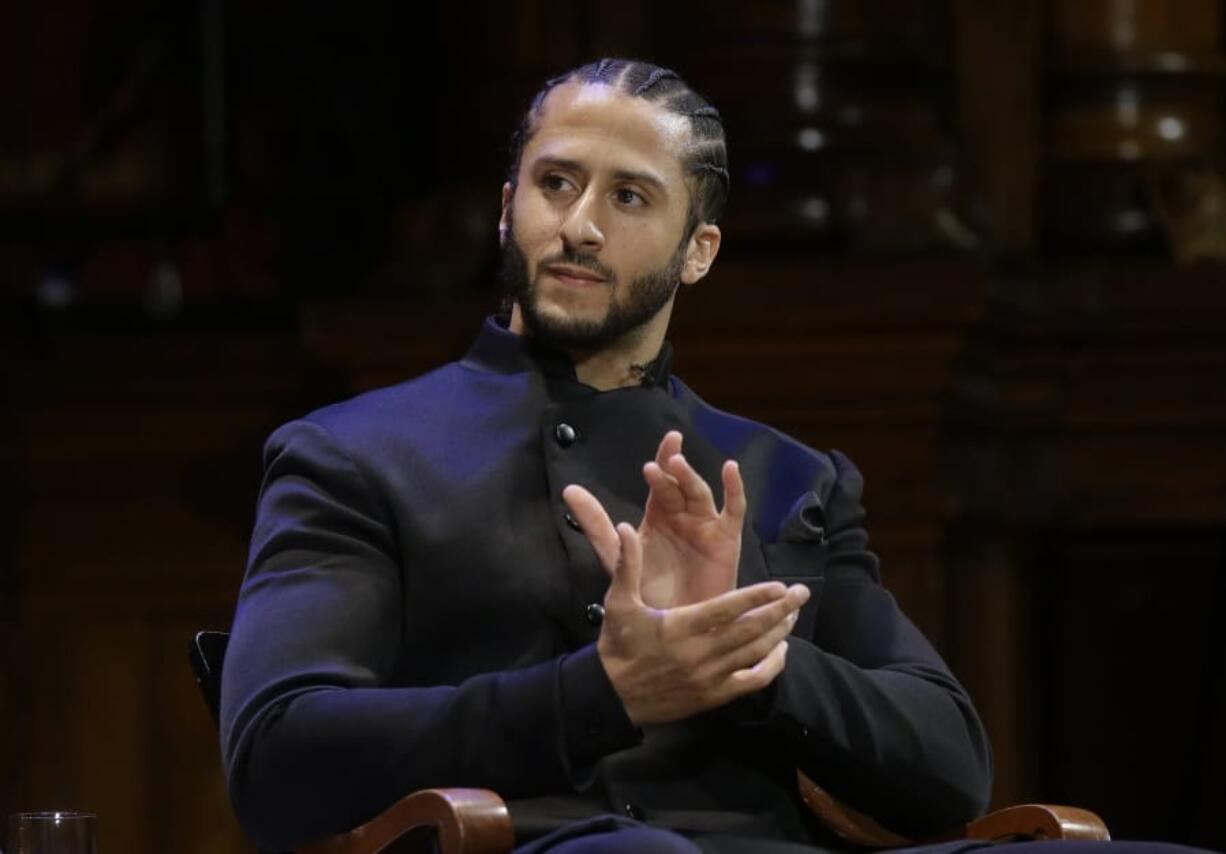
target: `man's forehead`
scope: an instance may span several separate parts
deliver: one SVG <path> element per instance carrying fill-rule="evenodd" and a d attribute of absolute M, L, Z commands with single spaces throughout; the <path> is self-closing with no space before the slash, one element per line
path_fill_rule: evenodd
<path fill-rule="evenodd" d="M 554 88 L 542 104 L 527 151 L 529 158 L 556 153 L 571 143 L 578 145 L 594 141 L 608 144 L 630 156 L 644 157 L 653 161 L 657 168 L 676 174 L 681 172 L 680 161 L 690 140 L 689 119 L 643 98 L 631 97 L 608 85 L 569 81 Z"/>

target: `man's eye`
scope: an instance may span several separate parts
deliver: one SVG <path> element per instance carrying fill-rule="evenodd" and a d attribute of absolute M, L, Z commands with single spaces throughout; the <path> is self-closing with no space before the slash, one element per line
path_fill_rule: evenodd
<path fill-rule="evenodd" d="M 633 190 L 623 188 L 617 190 L 615 194 L 617 201 L 621 204 L 631 206 L 637 206 L 645 204 L 646 200 L 637 192 Z"/>
<path fill-rule="evenodd" d="M 572 186 L 570 181 L 563 176 L 555 173 L 543 175 L 540 183 L 545 190 L 554 192 L 561 191 L 568 189 Z"/>

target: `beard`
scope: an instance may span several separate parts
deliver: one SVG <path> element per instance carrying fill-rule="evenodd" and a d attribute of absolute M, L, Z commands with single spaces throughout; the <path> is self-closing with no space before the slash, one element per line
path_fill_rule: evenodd
<path fill-rule="evenodd" d="M 565 348 L 598 349 L 606 346 L 648 322 L 672 299 L 680 284 L 680 274 L 684 265 L 687 240 L 681 243 L 671 259 L 663 266 L 635 278 L 629 284 L 623 301 L 612 299 L 623 285 L 612 270 L 591 255 L 566 248 L 554 255 L 540 261 L 536 276 L 530 280 L 527 260 L 515 235 L 513 225 L 509 223 L 500 266 L 500 278 L 506 295 L 519 305 L 524 324 L 542 342 Z M 541 312 L 538 299 L 539 293 L 538 283 L 546 266 L 563 263 L 590 270 L 606 280 L 598 286 L 610 289 L 608 308 L 602 318 L 590 319 L 558 316 Z"/>

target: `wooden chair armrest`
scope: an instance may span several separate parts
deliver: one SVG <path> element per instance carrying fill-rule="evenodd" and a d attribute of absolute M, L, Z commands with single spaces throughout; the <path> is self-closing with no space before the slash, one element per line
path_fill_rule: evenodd
<path fill-rule="evenodd" d="M 999 840 L 1013 838 L 1023 838 L 1037 840 L 1075 840 L 1110 841 L 1110 835 L 1105 824 L 1099 816 L 1090 811 L 1074 807 L 1040 804 L 1025 804 L 1006 808 L 990 813 L 966 825 L 964 837 L 988 840 Z"/>
<path fill-rule="evenodd" d="M 505 804 L 498 795 L 485 789 L 427 789 L 406 796 L 370 821 L 353 830 L 301 848 L 297 854 L 391 854 L 395 844 L 395 852 L 428 851 L 435 837 L 441 854 L 506 854 L 514 845 L 513 827 Z M 934 842 L 965 838 L 989 840 L 1021 839 L 1044 840 L 1110 840 L 1109 832 L 1100 817 L 1089 811 L 1072 807 L 1037 804 L 1026 804 L 995 811 L 954 831 L 923 841 Z M 891 832 L 870 817 L 839 801 L 801 772 L 797 774 L 802 800 L 826 827 L 846 842 L 866 848 L 893 848 L 913 845 L 917 841 Z"/>
<path fill-rule="evenodd" d="M 297 854 L 375 854 L 397 852 L 432 851 L 432 840 L 436 839 L 440 854 L 507 854 L 514 846 L 513 826 L 504 801 L 494 792 L 481 789 L 449 788 L 421 790 L 408 795 L 366 823 L 352 830 L 298 849 Z"/>
<path fill-rule="evenodd" d="M 889 831 L 870 817 L 839 801 L 798 770 L 797 775 L 802 799 L 819 821 L 838 837 L 854 845 L 869 848 L 888 848 L 905 847 L 921 842 L 936 842 L 964 839 L 1003 840 L 1007 839 L 1052 840 L 1082 840 L 1105 841 L 1111 839 L 1103 820 L 1093 812 L 1073 807 L 1033 804 L 1015 806 L 993 812 L 958 829 L 923 840 L 914 840 Z"/>
<path fill-rule="evenodd" d="M 818 820 L 829 830 L 841 839 L 853 845 L 868 848 L 889 848 L 904 847 L 914 844 L 913 840 L 891 832 L 870 817 L 846 805 L 824 790 L 802 772 L 796 771 L 802 800 Z"/>

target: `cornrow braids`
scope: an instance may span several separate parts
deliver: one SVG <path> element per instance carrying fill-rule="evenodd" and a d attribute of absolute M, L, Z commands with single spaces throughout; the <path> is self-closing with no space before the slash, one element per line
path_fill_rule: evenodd
<path fill-rule="evenodd" d="M 674 71 L 648 62 L 615 58 L 604 58 L 549 79 L 535 95 L 511 139 L 509 182 L 515 186 L 524 149 L 532 137 L 545 100 L 552 90 L 563 83 L 575 80 L 584 83 L 608 85 L 629 97 L 642 98 L 690 121 L 690 141 L 682 165 L 690 180 L 690 203 L 686 239 L 700 223 L 717 223 L 724 211 L 730 186 L 724 126 L 719 111 L 691 87 Z"/>
<path fill-rule="evenodd" d="M 634 97 L 641 97 L 658 83 L 663 80 L 670 79 L 680 80 L 679 76 L 674 72 L 670 70 L 662 68 L 655 68 L 647 78 L 647 79 L 635 88 L 633 93 Z"/>
<path fill-rule="evenodd" d="M 600 59 L 594 74 L 594 78 L 602 81 L 606 79 L 606 74 L 611 66 L 613 65 L 613 60 L 609 58 Z"/>

